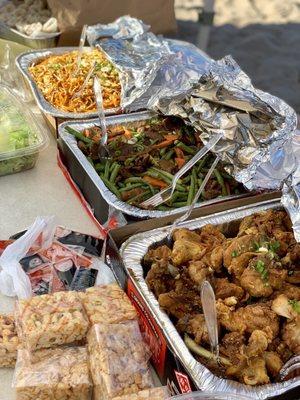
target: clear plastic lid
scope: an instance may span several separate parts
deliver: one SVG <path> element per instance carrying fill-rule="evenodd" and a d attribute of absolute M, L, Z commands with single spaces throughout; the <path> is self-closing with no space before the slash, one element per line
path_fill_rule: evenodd
<path fill-rule="evenodd" d="M 43 133 L 42 129 L 34 116 L 25 104 L 24 104 L 6 87 L 0 84 L 0 161 L 22 156 L 36 153 L 44 148 L 48 143 L 48 136 Z"/>
<path fill-rule="evenodd" d="M 251 400 L 251 398 L 244 395 L 228 393 L 224 392 L 210 392 L 196 391 L 198 392 L 187 393 L 189 394 L 179 395 L 171 398 L 168 400 Z"/>

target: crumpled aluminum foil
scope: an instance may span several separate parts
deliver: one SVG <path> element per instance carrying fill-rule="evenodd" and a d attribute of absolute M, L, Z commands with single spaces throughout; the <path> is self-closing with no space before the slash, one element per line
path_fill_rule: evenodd
<path fill-rule="evenodd" d="M 229 55 L 218 61 L 210 60 L 199 63 L 195 52 L 188 53 L 170 47 L 167 41 L 149 33 L 141 21 L 125 16 L 108 25 L 98 25 L 98 32 L 93 35 L 99 39 L 91 43 L 101 48 L 120 71 L 123 93 L 122 106 L 129 111 L 136 110 L 139 103 L 145 105 L 148 109 L 167 115 L 177 115 L 199 130 L 201 138 L 205 144 L 214 135 L 222 133 L 223 137 L 213 151 L 219 154 L 227 165 L 226 170 L 251 190 L 268 188 L 279 190 L 282 186 L 282 179 L 286 179 L 294 168 L 294 158 L 289 156 L 288 150 L 296 127 L 296 114 L 292 108 L 278 98 L 253 87 L 250 79 Z M 274 179 L 271 173 L 275 170 L 280 179 Z M 109 33 L 113 36 L 107 39 Z"/>
<path fill-rule="evenodd" d="M 151 84 L 162 64 L 167 60 L 171 53 L 168 42 L 161 37 L 159 37 L 148 31 L 149 27 L 139 20 L 128 16 L 123 16 L 112 23 L 107 25 L 99 24 L 92 26 L 87 29 L 87 37 L 90 45 L 101 49 L 109 60 L 115 65 L 119 72 L 122 89 L 121 98 L 121 103 L 123 107 L 134 100 L 141 97 Z"/>
<path fill-rule="evenodd" d="M 289 214 L 293 224 L 294 235 L 296 240 L 300 243 L 300 166 L 299 161 L 294 172 L 285 182 L 282 195 L 281 202 Z M 292 145 L 293 153 L 296 159 L 300 160 L 300 130 L 297 130 L 293 140 Z"/>
<path fill-rule="evenodd" d="M 193 354 L 189 351 L 183 340 L 168 315 L 161 309 L 157 300 L 154 295 L 149 289 L 144 277 L 144 272 L 142 264 L 142 260 L 146 253 L 149 247 L 159 242 L 167 237 L 171 228 L 170 227 L 157 228 L 150 231 L 139 233 L 129 238 L 126 242 L 122 244 L 120 252 L 126 270 L 145 302 L 151 313 L 161 326 L 173 352 L 178 357 L 198 389 L 205 391 L 236 394 L 241 396 L 247 396 L 252 399 L 259 400 L 264 400 L 276 396 L 282 400 L 288 398 L 287 392 L 292 389 L 300 386 L 300 382 L 299 378 L 293 378 L 283 382 L 262 385 L 254 387 L 227 379 L 220 378 L 215 375 L 196 359 Z M 221 212 L 213 215 L 201 217 L 190 221 L 186 221 L 179 227 L 194 230 L 208 224 L 229 226 L 233 221 L 237 221 L 254 213 L 270 209 L 279 208 L 281 203 L 277 200 L 271 200 Z"/>
<path fill-rule="evenodd" d="M 199 130 L 201 139 L 205 143 L 216 134 L 222 133 L 222 138 L 212 151 L 220 155 L 222 160 L 227 164 L 226 169 L 237 180 L 243 183 L 249 190 L 260 189 L 280 189 L 282 185 L 282 179 L 286 178 L 295 167 L 295 161 L 288 151 L 297 123 L 296 112 L 279 98 L 263 92 L 254 88 L 249 77 L 244 73 L 229 55 L 219 61 L 212 61 L 206 65 L 207 71 L 195 78 L 195 67 L 190 70 L 188 64 L 182 73 L 173 65 L 169 67 L 164 66 L 166 75 L 170 76 L 172 70 L 172 78 L 165 83 L 161 79 L 162 89 L 155 92 L 148 102 L 148 108 L 164 114 L 173 114 L 181 117 L 189 124 Z M 186 91 L 180 88 L 185 86 L 180 84 L 175 92 L 176 81 L 183 80 L 183 84 L 188 79 L 191 70 L 190 88 Z M 281 179 L 274 179 L 273 170 L 279 175 Z"/>
<path fill-rule="evenodd" d="M 117 19 L 113 22 L 108 24 L 99 24 L 88 26 L 86 33 L 88 42 L 89 42 L 90 46 L 95 46 L 98 40 L 101 39 L 111 37 L 117 39 L 132 39 L 136 36 L 144 34 L 150 30 L 150 26 L 146 25 L 140 20 L 132 17 L 128 16 L 123 16 Z"/>

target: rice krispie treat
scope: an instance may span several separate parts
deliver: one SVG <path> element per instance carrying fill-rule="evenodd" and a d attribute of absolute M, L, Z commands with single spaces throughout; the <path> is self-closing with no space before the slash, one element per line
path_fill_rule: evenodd
<path fill-rule="evenodd" d="M 13 385 L 16 390 L 16 400 L 91 400 L 92 385 L 89 373 L 87 348 L 83 347 L 60 347 L 53 349 L 46 349 L 38 350 L 35 354 L 35 362 L 32 364 L 30 355 L 28 351 L 23 349 L 18 351 L 18 355 Z"/>
<path fill-rule="evenodd" d="M 19 342 L 16 330 L 14 317 L 10 315 L 0 315 L 0 367 L 14 367 L 15 365 L 17 354 L 17 350 Z"/>
<path fill-rule="evenodd" d="M 16 309 L 16 320 L 19 335 L 27 349 L 31 351 L 43 348 L 48 348 L 76 342 L 85 338 L 88 330 L 89 324 L 79 297 L 76 292 L 68 291 L 70 292 L 60 292 L 38 296 L 25 300 L 18 301 Z"/>
<path fill-rule="evenodd" d="M 114 400 L 165 400 L 170 398 L 166 387 L 158 387 L 156 388 L 146 389 L 135 394 L 131 394 L 122 396 L 119 396 L 112 399 Z"/>
<path fill-rule="evenodd" d="M 80 294 L 84 307 L 89 319 L 90 323 L 93 324 L 103 323 L 110 324 L 118 323 L 123 321 L 135 319 L 137 318 L 137 314 L 126 293 L 120 288 L 118 284 L 114 283 L 103 286 L 97 286 L 87 289 L 86 292 Z"/>
<path fill-rule="evenodd" d="M 142 338 L 137 321 L 132 320 L 123 323 L 107 325 L 98 324 L 93 326 L 88 335 L 88 347 L 90 358 L 90 365 L 91 373 L 94 385 L 94 400 L 107 400 L 115 397 L 138 392 L 144 389 L 153 388 L 153 383 L 148 366 L 148 361 L 150 353 Z"/>

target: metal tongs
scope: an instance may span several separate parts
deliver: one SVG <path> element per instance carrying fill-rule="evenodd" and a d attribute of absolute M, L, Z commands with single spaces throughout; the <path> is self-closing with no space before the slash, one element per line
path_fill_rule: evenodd
<path fill-rule="evenodd" d="M 74 76 L 76 76 L 78 74 L 80 67 L 81 60 L 83 52 L 84 45 L 86 40 L 87 30 L 88 25 L 84 25 L 82 29 L 82 30 L 79 43 L 78 53 L 77 58 L 76 69 L 74 72 Z"/>
<path fill-rule="evenodd" d="M 103 99 L 101 86 L 99 78 L 96 76 L 94 76 L 93 86 L 97 108 L 100 126 L 102 134 L 99 144 L 98 153 L 100 161 L 101 162 L 106 160 L 111 157 L 110 156 L 109 150 L 107 144 L 108 139 L 108 135 L 106 123 L 103 103 Z"/>
<path fill-rule="evenodd" d="M 192 159 L 187 162 L 174 176 L 172 182 L 169 186 L 145 201 L 140 204 L 140 207 L 145 208 L 152 207 L 156 207 L 160 205 L 169 200 L 172 196 L 176 187 L 176 185 L 179 179 L 202 158 L 210 151 L 221 138 L 223 134 L 219 134 L 214 137 L 194 155 Z"/>

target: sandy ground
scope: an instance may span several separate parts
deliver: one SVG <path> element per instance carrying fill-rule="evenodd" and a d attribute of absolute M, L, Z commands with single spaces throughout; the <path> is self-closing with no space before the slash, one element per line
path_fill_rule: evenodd
<path fill-rule="evenodd" d="M 300 114 L 300 0 L 215 0 L 215 11 L 214 24 L 211 30 L 207 51 L 210 56 L 216 59 L 230 53 L 244 70 L 250 76 L 257 87 L 280 97 L 296 109 L 297 113 Z M 197 20 L 197 12 L 192 9 L 202 4 L 202 0 L 175 0 L 176 14 L 179 28 L 178 35 L 182 39 L 190 41 L 196 44 L 199 27 Z"/>

